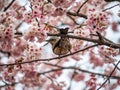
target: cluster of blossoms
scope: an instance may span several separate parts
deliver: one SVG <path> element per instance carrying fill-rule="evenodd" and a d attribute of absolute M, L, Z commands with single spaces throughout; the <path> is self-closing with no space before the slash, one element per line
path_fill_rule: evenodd
<path fill-rule="evenodd" d="M 106 12 L 102 12 L 101 10 L 101 12 L 94 9 L 90 9 L 89 11 L 88 18 L 85 23 L 86 23 L 86 27 L 90 30 L 91 33 L 97 31 L 102 32 L 107 28 L 109 24 L 109 22 L 108 18 L 109 20 L 108 15 Z"/>
<path fill-rule="evenodd" d="M 104 54 L 108 56 L 113 56 L 113 57 L 118 55 L 119 54 L 119 50 L 113 48 L 107 47 L 108 48 L 102 47 L 100 47 L 99 52 L 102 54 Z"/>
<path fill-rule="evenodd" d="M 23 6 L 19 5 L 16 0 L 6 11 L 2 11 L 2 6 L 1 2 L 4 1 L 8 1 L 6 0 L 2 0 L 0 3 L 0 53 L 5 52 L 10 53 L 10 54 L 9 58 L 8 56 L 6 61 L 9 65 L 5 66 L 7 67 L 0 67 L 1 76 L 0 74 L 0 81 L 5 80 L 6 83 L 3 82 L 5 85 L 8 81 L 8 85 L 9 84 L 17 82 L 24 85 L 24 89 L 32 88 L 33 90 L 37 90 L 33 87 L 39 87 L 37 88 L 41 89 L 45 88 L 47 90 L 61 90 L 64 88 L 62 87 L 67 87 L 64 80 L 61 83 L 57 82 L 57 78 L 58 79 L 64 74 L 62 70 L 67 68 L 62 67 L 66 62 L 68 67 L 68 62 L 74 61 L 78 63 L 82 60 L 81 56 L 86 54 L 84 53 L 88 51 L 89 57 L 89 64 L 93 65 L 92 69 L 96 69 L 96 67 L 102 67 L 105 63 L 103 59 L 106 59 L 103 56 L 107 55 L 111 57 L 118 55 L 118 51 L 112 48 L 102 48 L 96 47 L 99 49 L 97 53 L 99 53 L 99 55 L 95 55 L 94 49 L 87 49 L 87 51 L 85 48 L 92 44 L 91 42 L 92 40 L 88 43 L 87 41 L 75 39 L 69 39 L 72 44 L 72 47 L 71 52 L 75 52 L 76 51 L 81 50 L 83 52 L 72 55 L 70 56 L 72 57 L 62 59 L 60 60 L 50 61 L 52 57 L 49 60 L 46 53 L 42 56 L 44 47 L 38 46 L 48 38 L 47 33 L 51 33 L 56 34 L 54 33 L 58 32 L 55 27 L 61 24 L 69 24 L 70 28 L 74 29 L 74 33 L 72 33 L 72 35 L 85 37 L 89 42 L 89 39 L 92 39 L 89 34 L 93 34 L 92 35 L 98 31 L 101 33 L 105 31 L 107 28 L 109 24 L 109 20 L 108 15 L 107 13 L 102 11 L 98 11 L 95 9 L 90 9 L 87 6 L 83 7 L 82 14 L 84 11 L 84 13 L 87 18 L 83 24 L 83 26 L 79 28 L 75 29 L 78 25 L 77 20 L 82 17 L 79 17 L 82 11 L 78 12 L 77 11 L 82 3 L 82 1 L 77 3 L 76 0 L 27 0 L 28 2 Z M 71 81 L 71 82 L 74 81 L 78 83 L 80 81 L 84 81 L 86 77 L 84 76 L 87 74 L 79 73 L 80 67 L 73 72 L 73 74 L 69 73 Z M 85 83 L 88 89 L 92 90 L 96 89 L 97 85 L 97 78 L 95 77 L 91 77 Z M 86 3 L 89 4 L 98 5 L 102 8 L 105 2 L 104 1 L 102 5 L 99 4 L 101 4 L 99 0 L 90 0 Z M 110 71 L 110 70 L 114 68 L 108 67 L 109 70 L 103 70 L 105 71 L 105 75 L 109 75 Z M 28 28 L 21 31 L 21 30 L 22 25 L 24 29 L 24 24 L 27 24 Z M 3 63 L 1 57 L 0 58 L 0 64 L 2 65 Z M 75 1 L 76 5 L 76 7 L 72 6 Z M 56 47 L 59 43 L 57 42 L 54 46 Z M 72 16 L 70 18 L 68 12 L 71 12 L 70 16 Z M 34 59 L 35 61 L 41 60 L 40 59 L 42 60 L 34 63 Z M 9 63 L 13 63 L 15 65 L 11 65 Z M 85 49 L 84 52 L 80 49 Z M 20 74 L 22 74 L 22 77 L 19 77 Z M 53 55 L 49 53 L 47 53 L 51 56 Z M 7 88 L 9 90 L 14 88 Z M 44 59 L 41 59 L 43 57 L 43 58 L 45 58 L 45 62 Z M 48 78 L 49 80 L 51 82 L 48 82 Z M 58 71 L 56 70 L 54 69 L 58 69 Z M 94 44 L 94 39 L 93 42 Z"/>
<path fill-rule="evenodd" d="M 60 1 L 56 0 L 51 0 L 53 4 L 57 7 L 59 6 L 60 7 L 67 8 L 76 0 L 58 0 Z"/>
<path fill-rule="evenodd" d="M 98 66 L 103 66 L 104 64 L 103 58 L 101 58 L 93 53 L 90 53 L 90 63 L 93 64 L 93 68 L 97 67 Z"/>
<path fill-rule="evenodd" d="M 84 44 L 85 43 L 81 40 L 70 40 L 72 41 L 70 42 L 75 44 L 73 45 L 72 46 L 73 51 L 76 51 L 82 48 L 83 48 Z"/>
<path fill-rule="evenodd" d="M 24 38 L 28 41 L 32 41 L 30 42 L 35 41 L 36 38 L 37 40 L 37 41 L 41 43 L 43 41 L 46 39 L 47 35 L 46 33 L 47 33 L 44 27 L 40 26 L 37 25 L 40 24 L 36 22 L 32 22 L 30 28 L 29 26 L 29 30 L 24 33 Z"/>
<path fill-rule="evenodd" d="M 1 15 L 0 18 L 3 18 L 1 19 L 0 30 L 0 49 L 1 51 L 10 53 L 11 55 L 11 56 L 15 57 L 13 56 L 17 57 L 15 56 L 20 56 L 25 49 L 27 44 L 27 43 L 23 38 L 19 37 L 15 34 L 17 31 L 17 27 L 19 24 L 19 20 L 18 22 L 17 18 L 13 17 L 13 15 L 12 15 L 13 13 L 11 15 L 10 11 L 11 13 L 10 9 L 8 12 L 2 13 L 1 11 Z"/>
<path fill-rule="evenodd" d="M 30 44 L 29 44 L 26 51 L 27 58 L 28 60 L 32 60 L 39 59 L 41 56 L 42 49 L 36 45 L 32 44 L 34 45 Z"/>
<path fill-rule="evenodd" d="M 90 79 L 87 81 L 86 82 L 87 87 L 88 85 L 87 89 L 92 90 L 96 90 L 97 84 L 97 77 L 96 79 L 95 75 L 91 75 Z"/>
<path fill-rule="evenodd" d="M 119 55 L 119 51 L 120 50 L 109 47 L 100 47 L 98 51 L 100 56 L 101 56 L 102 60 L 103 58 L 104 63 L 112 63 L 116 62 L 116 59 L 113 57 L 117 57 L 115 56 Z"/>
<path fill-rule="evenodd" d="M 56 0 L 51 0 L 51 2 L 43 0 L 44 1 L 39 0 L 41 1 L 38 0 L 34 2 L 34 0 L 29 0 L 32 6 L 32 11 L 33 9 L 32 13 L 33 17 L 40 17 L 42 15 L 49 15 L 56 16 L 60 16 L 64 14 L 66 9 L 76 0 L 58 0 L 60 1 Z"/>
<path fill-rule="evenodd" d="M 31 65 L 27 64 L 24 66 L 22 66 L 24 67 L 20 69 L 25 72 L 19 72 L 23 74 L 24 74 L 21 79 L 19 76 L 20 83 L 24 83 L 25 84 L 27 88 L 33 88 L 34 90 L 34 87 L 38 87 L 38 86 L 42 87 L 43 84 L 45 84 L 46 80 L 41 76 L 39 74 L 36 70 L 35 67 L 36 69 L 35 65 Z M 28 83 L 31 82 L 33 83 Z"/>
<path fill-rule="evenodd" d="M 118 60 L 115 59 L 115 56 L 119 55 L 119 50 L 117 49 L 115 49 L 107 47 L 101 46 L 101 48 L 100 46 L 98 50 L 96 50 L 96 55 L 93 51 L 93 48 L 91 52 L 93 53 L 90 53 L 90 63 L 94 65 L 94 67 L 101 66 L 103 66 L 106 62 L 107 64 L 110 63 L 114 63 Z"/>
<path fill-rule="evenodd" d="M 41 42 L 46 38 L 46 33 L 44 29 L 40 27 L 40 28 L 36 25 L 38 24 L 32 24 L 32 26 L 31 26 L 29 31 L 28 31 L 26 35 L 25 33 L 23 38 L 22 36 L 23 36 L 22 32 L 20 32 L 21 34 L 19 37 L 19 30 L 18 30 L 21 25 L 22 22 L 27 22 L 29 24 L 34 20 L 32 15 L 29 11 L 27 13 L 25 6 L 22 6 L 17 3 L 13 3 L 12 7 L 5 12 L 1 11 L 0 14 L 0 24 L 1 22 L 0 27 L 0 51 L 5 52 L 10 54 L 10 56 L 15 58 L 17 57 L 21 57 L 25 55 L 30 51 L 28 50 L 29 51 L 24 51 L 28 48 L 26 47 L 30 44 L 27 42 L 31 41 L 32 36 L 33 38 L 37 38 L 38 41 Z M 35 49 L 37 50 L 33 50 L 33 53 L 37 53 L 41 51 L 36 49 L 38 48 Z M 35 55 L 33 55 L 33 57 L 39 55 L 37 54 Z M 16 59 L 15 61 L 17 61 Z M 22 12 L 24 13 L 21 13 Z"/>
<path fill-rule="evenodd" d="M 11 26 L 5 27 L 5 26 L 1 24 L 0 27 L 1 28 L 0 33 L 0 49 L 4 51 L 7 51 L 5 50 L 10 51 L 11 50 L 14 36 L 14 30 L 13 26 Z"/>
<path fill-rule="evenodd" d="M 12 47 L 11 54 L 11 56 L 16 57 L 18 57 L 22 55 L 24 51 L 27 47 L 28 44 L 27 41 L 21 38 L 16 38 L 18 39 L 14 39 L 14 43 Z"/>

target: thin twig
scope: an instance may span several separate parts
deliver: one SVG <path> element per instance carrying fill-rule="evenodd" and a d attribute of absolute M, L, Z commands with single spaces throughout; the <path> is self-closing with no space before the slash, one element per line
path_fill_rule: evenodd
<path fill-rule="evenodd" d="M 8 10 L 10 7 L 15 1 L 16 0 L 12 0 L 8 6 L 4 8 L 3 12 L 4 10 L 4 12 Z"/>
<path fill-rule="evenodd" d="M 15 30 L 19 31 L 17 30 L 22 26 L 23 22 L 23 21 L 19 23 L 15 28 Z"/>
<path fill-rule="evenodd" d="M 120 71 L 120 69 L 117 65 L 117 69 Z M 116 65 L 117 64 L 113 63 L 114 66 L 116 66 Z"/>
<path fill-rule="evenodd" d="M 72 82 L 74 78 L 76 73 L 76 69 L 74 69 L 74 71 L 71 78 L 69 88 L 68 86 L 68 90 L 71 90 Z M 76 62 L 75 66 L 76 68 L 77 63 Z"/>
<path fill-rule="evenodd" d="M 45 77 L 49 79 L 53 84 L 54 82 L 54 80 L 50 77 L 48 75 L 44 75 Z"/>
<path fill-rule="evenodd" d="M 111 60 L 111 59 L 115 61 L 116 60 L 111 57 L 107 55 L 103 54 L 104 56 L 110 60 Z M 114 62 L 112 63 L 115 67 L 116 65 L 116 64 Z M 120 71 L 120 69 L 117 65 L 117 69 Z"/>
<path fill-rule="evenodd" d="M 77 11 L 77 13 L 79 13 L 81 9 L 88 1 L 89 0 L 86 0 L 79 8 Z"/>
<path fill-rule="evenodd" d="M 71 15 L 66 15 L 77 25 L 79 25 L 76 21 Z"/>
<path fill-rule="evenodd" d="M 67 90 L 71 90 L 72 83 L 73 79 L 75 76 L 75 74 L 76 70 L 74 68 L 74 71 L 70 81 L 70 84 Z"/>
<path fill-rule="evenodd" d="M 103 10 L 102 9 L 103 12 L 113 8 L 120 5 L 120 4 L 115 4 L 117 5 L 114 5 L 110 7 Z"/>
<path fill-rule="evenodd" d="M 0 85 L 0 89 L 1 88 L 9 86 L 13 86 L 19 83 L 17 82 L 15 82 L 10 84 L 6 83 L 4 84 L 6 85 Z"/>
<path fill-rule="evenodd" d="M 86 20 L 87 18 L 88 17 L 84 14 L 80 13 L 68 12 L 66 13 L 69 15 L 76 16 L 85 18 Z"/>
<path fill-rule="evenodd" d="M 120 59 L 117 64 L 116 64 L 114 68 L 110 74 L 107 78 L 97 90 L 100 90 L 106 83 L 110 78 L 116 69 L 119 63 L 120 63 Z"/>

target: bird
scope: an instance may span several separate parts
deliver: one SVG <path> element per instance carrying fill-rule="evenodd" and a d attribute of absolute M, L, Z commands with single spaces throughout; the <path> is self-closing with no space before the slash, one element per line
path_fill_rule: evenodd
<path fill-rule="evenodd" d="M 57 55 L 64 55 L 70 52 L 71 48 L 71 44 L 68 38 L 67 37 L 63 37 L 61 38 L 57 39 L 59 38 L 50 38 L 48 41 L 52 46 L 53 53 Z"/>

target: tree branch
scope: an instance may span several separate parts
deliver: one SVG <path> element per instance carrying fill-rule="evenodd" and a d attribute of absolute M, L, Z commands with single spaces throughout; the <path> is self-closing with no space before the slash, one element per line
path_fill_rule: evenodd
<path fill-rule="evenodd" d="M 120 5 L 120 4 L 115 4 L 117 5 L 114 5 L 108 8 L 102 10 L 103 12 L 113 8 Z"/>
<path fill-rule="evenodd" d="M 112 75 L 120 62 L 120 60 L 119 60 L 110 74 L 110 76 L 109 74 L 107 78 L 97 90 L 100 90 L 106 83 L 112 76 Z"/>
<path fill-rule="evenodd" d="M 100 45 L 105 45 L 109 47 L 116 48 L 114 49 L 119 49 L 120 48 L 120 44 L 113 43 L 113 42 L 105 38 L 104 36 L 104 39 L 102 35 L 102 39 L 103 39 L 105 40 L 93 39 L 80 36 L 68 35 L 54 34 L 52 34 L 48 33 L 48 36 L 59 36 L 71 38 L 76 39 L 83 40 L 91 42 L 96 43 Z"/>
<path fill-rule="evenodd" d="M 83 17 L 83 18 L 87 19 L 87 16 L 85 14 L 79 13 L 69 12 L 68 10 L 67 14 L 73 16 Z"/>
<path fill-rule="evenodd" d="M 46 0 L 50 3 L 52 3 L 51 0 Z"/>
<path fill-rule="evenodd" d="M 79 13 L 81 8 L 89 1 L 87 0 L 79 7 L 79 10 L 78 8 L 77 13 Z"/>
<path fill-rule="evenodd" d="M 10 7 L 15 1 L 16 0 L 12 0 L 8 6 L 4 8 L 3 12 L 4 10 L 4 12 L 8 10 Z"/>
<path fill-rule="evenodd" d="M 74 79 L 76 71 L 76 70 L 75 68 L 71 78 L 70 83 L 70 84 L 67 90 L 71 90 L 72 84 L 73 79 Z"/>
<path fill-rule="evenodd" d="M 76 21 L 71 15 L 66 15 L 77 25 L 79 25 Z"/>
<path fill-rule="evenodd" d="M 19 83 L 16 82 L 14 83 L 10 83 L 12 84 L 5 83 L 5 85 L 0 85 L 0 89 L 1 88 L 9 86 L 13 86 Z"/>
<path fill-rule="evenodd" d="M 72 55 L 78 53 L 82 51 L 84 51 L 93 47 L 98 46 L 98 44 L 94 44 L 96 45 L 92 45 L 83 49 L 77 51 L 72 53 L 61 56 L 52 58 L 44 59 L 40 59 L 28 61 L 21 62 L 8 64 L 0 64 L 0 66 L 11 66 L 23 64 L 36 62 L 41 61 L 49 61 L 62 58 Z"/>
<path fill-rule="evenodd" d="M 54 69 L 43 72 L 39 73 L 39 75 L 43 75 L 49 73 L 61 70 L 69 70 L 67 69 L 77 70 L 85 73 L 99 75 L 97 76 L 108 77 L 114 79 L 120 79 L 120 77 L 118 76 L 112 76 L 111 74 L 111 76 L 103 74 L 90 71 L 78 68 L 79 67 L 71 66 L 67 67 L 56 65 L 50 64 L 48 65 L 59 67 L 56 69 Z"/>

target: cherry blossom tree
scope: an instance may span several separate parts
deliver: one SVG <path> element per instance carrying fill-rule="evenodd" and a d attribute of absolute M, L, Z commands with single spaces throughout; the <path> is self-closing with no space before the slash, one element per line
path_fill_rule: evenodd
<path fill-rule="evenodd" d="M 119 11 L 120 4 L 119 0 L 0 0 L 0 90 L 18 90 L 18 88 L 21 90 L 118 90 L 120 83 L 120 32 L 119 28 L 120 20 L 120 9 Z M 114 39 L 115 35 L 119 36 L 118 39 Z M 117 9 L 117 12 L 112 10 Z"/>

